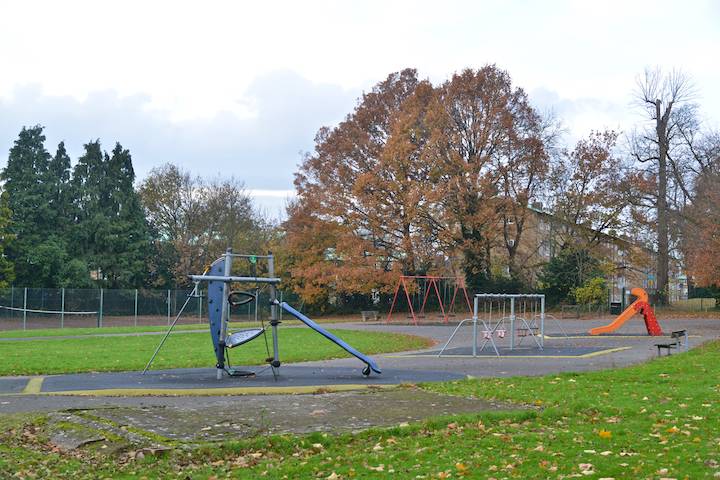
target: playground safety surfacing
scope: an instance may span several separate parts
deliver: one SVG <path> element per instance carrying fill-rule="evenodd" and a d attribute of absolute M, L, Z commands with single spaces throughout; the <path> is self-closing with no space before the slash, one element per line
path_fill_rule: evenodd
<path fill-rule="evenodd" d="M 360 373 L 361 368 L 339 367 L 319 367 L 296 365 L 287 365 L 280 368 L 276 377 L 268 367 L 238 367 L 244 370 L 257 371 L 257 375 L 246 377 L 224 377 L 220 381 L 215 378 L 216 370 L 205 368 L 149 371 L 144 376 L 139 372 L 124 372 L 90 373 L 24 377 L 0 377 L 0 395 L 15 395 L 22 394 L 45 395 L 120 396 L 171 396 L 293 394 L 344 391 L 387 387 L 396 385 L 457 380 L 466 377 L 461 374 L 439 371 L 392 369 L 384 369 L 382 374 L 365 377 Z"/>

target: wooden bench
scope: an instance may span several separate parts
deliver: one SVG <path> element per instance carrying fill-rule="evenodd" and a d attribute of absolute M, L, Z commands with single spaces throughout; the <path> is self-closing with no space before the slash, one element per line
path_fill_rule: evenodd
<path fill-rule="evenodd" d="M 379 311 L 373 311 L 361 311 L 362 321 L 365 322 L 369 320 L 372 321 L 377 321 L 379 317 Z"/>
<path fill-rule="evenodd" d="M 682 330 L 678 331 L 672 331 L 670 337 L 671 341 L 664 343 L 659 343 L 654 345 L 657 347 L 658 352 L 658 356 L 660 356 L 663 349 L 667 350 L 667 355 L 671 355 L 672 349 L 678 349 L 684 345 L 686 351 L 688 347 L 688 337 L 687 330 Z"/>

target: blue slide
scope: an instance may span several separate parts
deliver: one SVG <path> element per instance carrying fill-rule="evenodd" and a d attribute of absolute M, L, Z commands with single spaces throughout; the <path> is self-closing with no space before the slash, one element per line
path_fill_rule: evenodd
<path fill-rule="evenodd" d="M 369 357 L 358 351 L 341 339 L 324 329 L 309 318 L 296 310 L 285 302 L 283 302 L 278 305 L 284 310 L 308 326 L 345 350 L 366 364 L 367 366 L 363 371 L 364 375 L 368 376 L 371 370 L 379 374 L 383 373 L 374 361 Z"/>

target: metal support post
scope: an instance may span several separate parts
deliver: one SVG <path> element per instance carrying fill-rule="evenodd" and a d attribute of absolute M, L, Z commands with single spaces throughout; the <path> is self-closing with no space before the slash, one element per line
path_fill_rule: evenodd
<path fill-rule="evenodd" d="M 167 294 L 167 322 L 168 326 L 170 324 L 171 310 L 171 291 L 172 290 L 168 289 Z"/>
<path fill-rule="evenodd" d="M 544 348 L 544 336 L 545 338 L 544 332 L 545 310 L 545 297 L 543 294 L 540 298 L 541 311 L 540 316 L 540 342 L 541 348 Z"/>
<path fill-rule="evenodd" d="M 134 326 L 137 327 L 138 313 L 138 289 L 135 289 L 134 296 Z"/>
<path fill-rule="evenodd" d="M 198 285 L 200 284 L 196 284 L 196 289 L 198 297 L 198 317 L 199 323 L 202 323 L 202 310 L 203 304 L 201 291 Z"/>
<path fill-rule="evenodd" d="M 515 297 L 511 297 L 510 302 L 510 326 L 511 332 L 510 341 L 510 350 L 514 350 L 515 340 Z"/>
<path fill-rule="evenodd" d="M 282 321 L 283 317 L 283 311 L 281 308 L 279 311 L 279 320 Z M 280 303 L 283 303 L 283 293 L 284 292 L 280 291 Z"/>
<path fill-rule="evenodd" d="M 103 324 L 103 313 L 104 295 L 104 291 L 101 287 L 99 294 L 99 300 L 98 321 L 98 328 L 102 328 Z"/>
<path fill-rule="evenodd" d="M 473 319 L 473 357 L 477 357 L 477 327 L 478 317 L 479 305 L 479 301 L 477 297 L 474 298 Z"/>
<path fill-rule="evenodd" d="M 228 300 L 229 290 L 229 283 L 224 281 L 222 289 L 221 329 L 218 347 L 224 356 L 225 352 L 225 340 L 227 336 L 227 324 L 229 317 L 229 312 L 230 308 Z M 223 275 L 227 277 L 231 276 L 232 266 L 232 249 L 228 248 L 225 255 Z M 216 377 L 218 380 L 222 379 L 223 369 L 219 367 L 216 372 Z"/>
<path fill-rule="evenodd" d="M 26 330 L 27 316 L 27 287 L 25 287 L 24 290 L 23 312 L 23 330 Z"/>
<path fill-rule="evenodd" d="M 257 287 L 255 290 L 255 295 L 254 310 L 255 308 L 254 315 L 254 320 L 256 325 L 257 325 L 259 317 L 258 306 L 259 308 L 259 301 L 260 291 Z"/>
<path fill-rule="evenodd" d="M 61 288 L 61 324 L 60 329 L 64 328 L 64 323 L 65 303 L 65 288 Z"/>
<path fill-rule="evenodd" d="M 273 352 L 273 360 L 271 364 L 273 368 L 273 373 L 275 373 L 275 369 L 280 366 L 279 353 L 278 330 L 278 326 L 280 322 L 278 318 L 277 293 L 276 285 L 273 282 L 270 286 L 270 293 L 271 313 L 270 324 L 272 328 Z M 275 273 L 274 264 L 274 256 L 269 252 L 267 257 L 268 265 L 268 272 L 270 277 L 274 277 Z"/>

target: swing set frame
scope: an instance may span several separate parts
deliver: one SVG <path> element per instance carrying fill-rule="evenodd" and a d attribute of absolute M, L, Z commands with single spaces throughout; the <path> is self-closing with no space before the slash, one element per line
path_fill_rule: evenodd
<path fill-rule="evenodd" d="M 429 275 L 401 275 L 398 280 L 394 293 L 393 300 L 385 323 L 389 323 L 398 300 L 401 286 L 410 310 L 410 314 L 413 321 L 414 325 L 418 326 L 418 317 L 423 317 L 425 314 L 425 308 L 428 300 L 433 290 L 438 301 L 443 321 L 443 323 L 448 323 L 449 316 L 453 314 L 454 308 L 457 300 L 458 292 L 462 293 L 470 315 L 473 311 L 464 280 L 462 277 L 439 276 Z M 414 308 L 408 283 L 408 281 L 426 280 L 421 308 L 417 313 Z M 439 283 L 444 280 L 449 281 L 454 281 L 454 286 L 451 301 L 446 311 L 440 292 Z"/>

